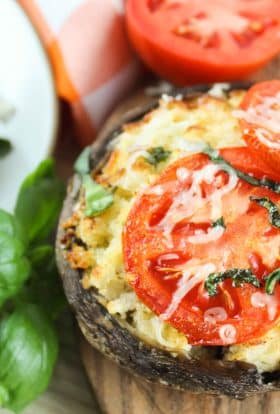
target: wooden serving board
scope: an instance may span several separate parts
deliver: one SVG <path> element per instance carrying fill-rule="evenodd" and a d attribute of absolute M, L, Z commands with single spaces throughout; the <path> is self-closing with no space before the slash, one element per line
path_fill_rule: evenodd
<path fill-rule="evenodd" d="M 98 351 L 93 349 L 84 338 L 81 338 L 81 355 L 91 384 L 104 414 L 267 414 L 279 414 L 280 410 L 280 392 L 276 392 L 263 394 L 240 401 L 233 400 L 227 397 L 217 397 L 207 396 L 203 394 L 193 394 L 189 392 L 172 390 L 164 386 L 152 384 L 134 376 L 118 366 L 118 365 L 105 357 Z"/>
<path fill-rule="evenodd" d="M 280 414 L 280 392 L 276 392 L 263 394 L 240 401 L 233 400 L 227 397 L 219 397 L 207 396 L 203 394 L 194 394 L 187 392 L 172 390 L 166 387 L 149 383 L 132 375 L 91 347 L 85 339 L 81 337 L 80 346 L 82 359 L 91 384 L 101 407 L 105 414 L 267 414 Z M 280 78 L 280 56 L 269 65 L 262 71 L 256 74 L 251 80 L 256 81 L 276 78 Z M 110 124 L 114 122 L 118 117 L 120 112 L 116 111 L 106 125 L 106 132 L 110 128 Z"/>

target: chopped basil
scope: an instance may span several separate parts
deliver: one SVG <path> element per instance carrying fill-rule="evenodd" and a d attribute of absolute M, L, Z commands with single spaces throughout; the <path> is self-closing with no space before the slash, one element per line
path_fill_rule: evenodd
<path fill-rule="evenodd" d="M 164 161 L 168 158 L 172 151 L 166 150 L 161 146 L 158 147 L 155 147 L 151 148 L 147 151 L 149 154 L 145 159 L 148 163 L 154 166 L 156 166 L 159 162 Z"/>
<path fill-rule="evenodd" d="M 12 149 L 12 145 L 11 145 L 10 141 L 4 138 L 0 138 L 0 158 L 2 158 L 6 156 L 11 150 Z"/>
<path fill-rule="evenodd" d="M 212 162 L 219 165 L 225 171 L 229 173 L 231 172 L 236 174 L 239 178 L 245 181 L 254 186 L 258 186 L 266 188 L 280 195 L 280 183 L 274 181 L 266 178 L 258 179 L 235 168 L 222 157 L 220 155 L 218 151 L 214 149 L 207 145 L 202 151 L 203 153 L 207 154 Z"/>
<path fill-rule="evenodd" d="M 268 294 L 272 295 L 273 293 L 277 282 L 280 282 L 280 268 L 276 269 L 265 278 L 265 290 Z"/>
<path fill-rule="evenodd" d="M 273 226 L 280 229 L 280 212 L 275 203 L 272 202 L 269 198 L 265 197 L 261 197 L 251 196 L 249 200 L 254 201 L 261 206 L 268 210 L 269 216 L 269 221 L 271 224 Z"/>
<path fill-rule="evenodd" d="M 223 272 L 211 273 L 207 278 L 204 285 L 209 295 L 210 296 L 214 296 L 218 293 L 217 290 L 217 285 L 227 279 L 232 279 L 232 285 L 235 287 L 241 287 L 245 283 L 249 283 L 256 287 L 260 288 L 260 283 L 256 276 L 252 272 L 250 269 L 231 269 Z"/>
<path fill-rule="evenodd" d="M 212 227 L 216 227 L 220 226 L 221 227 L 226 228 L 225 221 L 224 223 L 224 219 L 225 218 L 221 217 L 220 218 L 213 222 L 212 223 Z"/>
<path fill-rule="evenodd" d="M 100 214 L 109 207 L 110 207 L 113 202 L 113 197 L 112 193 L 96 182 L 92 179 L 90 175 L 85 175 L 83 178 L 83 185 L 85 192 L 85 200 L 86 204 L 85 215 L 88 216 L 96 216 Z"/>
<path fill-rule="evenodd" d="M 77 159 L 74 165 L 74 171 L 77 173 L 81 175 L 89 174 L 91 169 L 90 163 L 91 147 L 87 146 L 82 152 Z"/>

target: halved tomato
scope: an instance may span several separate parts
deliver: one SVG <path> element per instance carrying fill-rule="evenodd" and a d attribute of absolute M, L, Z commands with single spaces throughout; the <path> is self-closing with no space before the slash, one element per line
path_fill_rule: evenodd
<path fill-rule="evenodd" d="M 246 94 L 241 105 L 241 111 L 236 111 L 236 115 L 238 116 L 244 137 L 248 145 L 258 151 L 259 157 L 263 158 L 266 162 L 270 163 L 273 168 L 280 170 L 280 80 L 272 80 L 255 84 Z"/>
<path fill-rule="evenodd" d="M 209 1 L 201 0 L 126 0 L 126 19 L 129 36 L 133 45 L 146 64 L 159 75 L 179 85 L 200 82 L 238 79 L 243 78 L 262 66 L 280 51 L 280 2 L 276 0 L 213 0 Z"/>
<path fill-rule="evenodd" d="M 280 246 L 280 229 L 273 227 L 270 223 L 267 210 L 250 200 L 251 196 L 268 198 L 275 203 L 280 203 L 280 195 L 262 187 L 254 186 L 239 178 L 234 173 L 223 171 L 220 166 L 211 162 L 206 154 L 195 154 L 178 160 L 164 170 L 156 182 L 141 195 L 131 209 L 123 232 L 123 248 L 126 270 L 129 274 L 129 282 L 138 296 L 151 310 L 187 336 L 189 343 L 199 345 L 225 345 L 244 342 L 259 337 L 275 324 L 280 315 L 280 285 L 276 287 L 273 295 L 268 295 L 262 286 L 263 278 L 269 273 L 280 266 L 279 258 Z M 267 178 L 280 181 L 280 177 L 254 155 L 248 147 L 221 150 L 221 155 L 235 167 L 261 178 Z M 216 296 L 210 296 L 205 289 L 205 282 L 210 274 L 224 272 L 232 269 L 250 270 L 261 283 L 260 289 L 246 282 L 240 287 L 233 287 L 231 279 L 218 283 Z M 251 169 L 246 168 L 250 159 Z"/>

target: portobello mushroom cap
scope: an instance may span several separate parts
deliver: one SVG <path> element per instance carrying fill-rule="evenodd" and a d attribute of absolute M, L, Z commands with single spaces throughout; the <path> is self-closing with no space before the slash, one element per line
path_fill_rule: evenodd
<path fill-rule="evenodd" d="M 102 303 L 102 299 L 95 288 L 85 290 L 81 285 L 82 272 L 72 268 L 66 259 L 64 250 L 61 242 L 66 235 L 62 224 L 73 215 L 73 207 L 79 194 L 81 182 L 78 176 L 74 175 L 69 182 L 67 196 L 65 200 L 59 223 L 56 244 L 56 253 L 58 266 L 68 301 L 72 308 L 82 333 L 91 345 L 131 372 L 149 381 L 160 383 L 178 389 L 217 395 L 226 395 L 239 400 L 258 393 L 276 390 L 280 390 L 280 371 L 269 373 L 259 373 L 255 365 L 239 361 L 225 361 L 218 358 L 204 359 L 190 359 L 183 356 L 176 356 L 167 351 L 151 346 L 133 335 L 121 322 L 117 317 L 110 314 Z M 124 123 L 138 120 L 150 110 L 156 107 L 162 90 L 152 88 L 149 93 L 139 93 L 120 106 L 107 121 L 97 139 L 91 147 L 91 166 L 98 171 L 110 154 L 110 142 L 121 130 Z M 168 94 L 174 96 L 181 94 L 187 99 L 206 92 L 210 86 L 201 86 L 190 88 L 178 89 L 173 88 L 168 90 Z M 249 84 L 231 84 L 231 90 L 248 88 Z"/>

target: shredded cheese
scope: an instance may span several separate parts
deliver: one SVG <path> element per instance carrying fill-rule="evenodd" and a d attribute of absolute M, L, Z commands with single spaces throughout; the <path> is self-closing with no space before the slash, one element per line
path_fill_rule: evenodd
<path fill-rule="evenodd" d="M 225 324 L 219 328 L 219 335 L 224 344 L 225 345 L 229 344 L 234 343 L 234 342 L 236 338 L 236 329 L 233 325 L 229 324 Z"/>
<path fill-rule="evenodd" d="M 164 217 L 155 227 L 162 230 L 166 240 L 168 247 L 172 247 L 172 241 L 171 234 L 175 225 L 184 219 L 192 217 L 197 211 L 210 203 L 211 209 L 211 219 L 216 220 L 222 216 L 222 197 L 236 187 L 238 180 L 238 176 L 230 170 L 228 183 L 220 188 L 215 188 L 213 192 L 206 197 L 202 196 L 201 183 L 204 181 L 210 184 L 218 185 L 216 174 L 223 171 L 219 166 L 212 164 L 208 164 L 200 170 L 192 172 L 184 168 L 177 168 L 177 176 L 185 181 L 190 175 L 192 182 L 190 187 L 180 192 L 173 197 L 172 203 Z M 216 240 L 222 236 L 224 229 L 219 226 L 210 230 L 208 233 L 201 234 L 188 237 L 189 243 L 206 243 L 212 240 Z M 176 189 L 176 182 L 173 186 L 169 183 L 171 188 Z"/>
<path fill-rule="evenodd" d="M 170 304 L 166 310 L 161 316 L 161 320 L 168 320 L 173 314 L 176 310 L 180 304 L 182 300 L 187 294 L 191 290 L 198 284 L 204 281 L 209 274 L 215 271 L 216 268 L 214 264 L 208 263 L 204 265 L 198 265 L 195 260 L 190 260 L 187 264 L 182 276 L 178 282 L 178 286 L 175 292 L 172 296 L 172 299 Z"/>
<path fill-rule="evenodd" d="M 255 132 L 258 139 L 266 145 L 273 149 L 280 149 L 280 142 L 273 139 L 273 134 L 280 134 L 280 91 L 275 96 L 271 96 L 263 97 L 260 103 L 245 110 L 237 110 L 233 111 L 233 114 L 236 118 L 244 120 L 250 124 L 253 124 L 255 127 Z"/>
<path fill-rule="evenodd" d="M 273 295 L 269 295 L 265 293 L 260 292 L 256 292 L 252 294 L 251 299 L 251 303 L 253 307 L 260 308 L 266 307 L 267 309 L 269 320 L 273 320 L 275 318 L 277 310 L 277 305 L 278 307 L 277 301 Z"/>
<path fill-rule="evenodd" d="M 216 322 L 223 321 L 227 319 L 228 315 L 226 311 L 223 307 L 212 307 L 214 308 L 210 308 L 204 312 L 204 321 L 211 324 L 216 324 Z"/>

